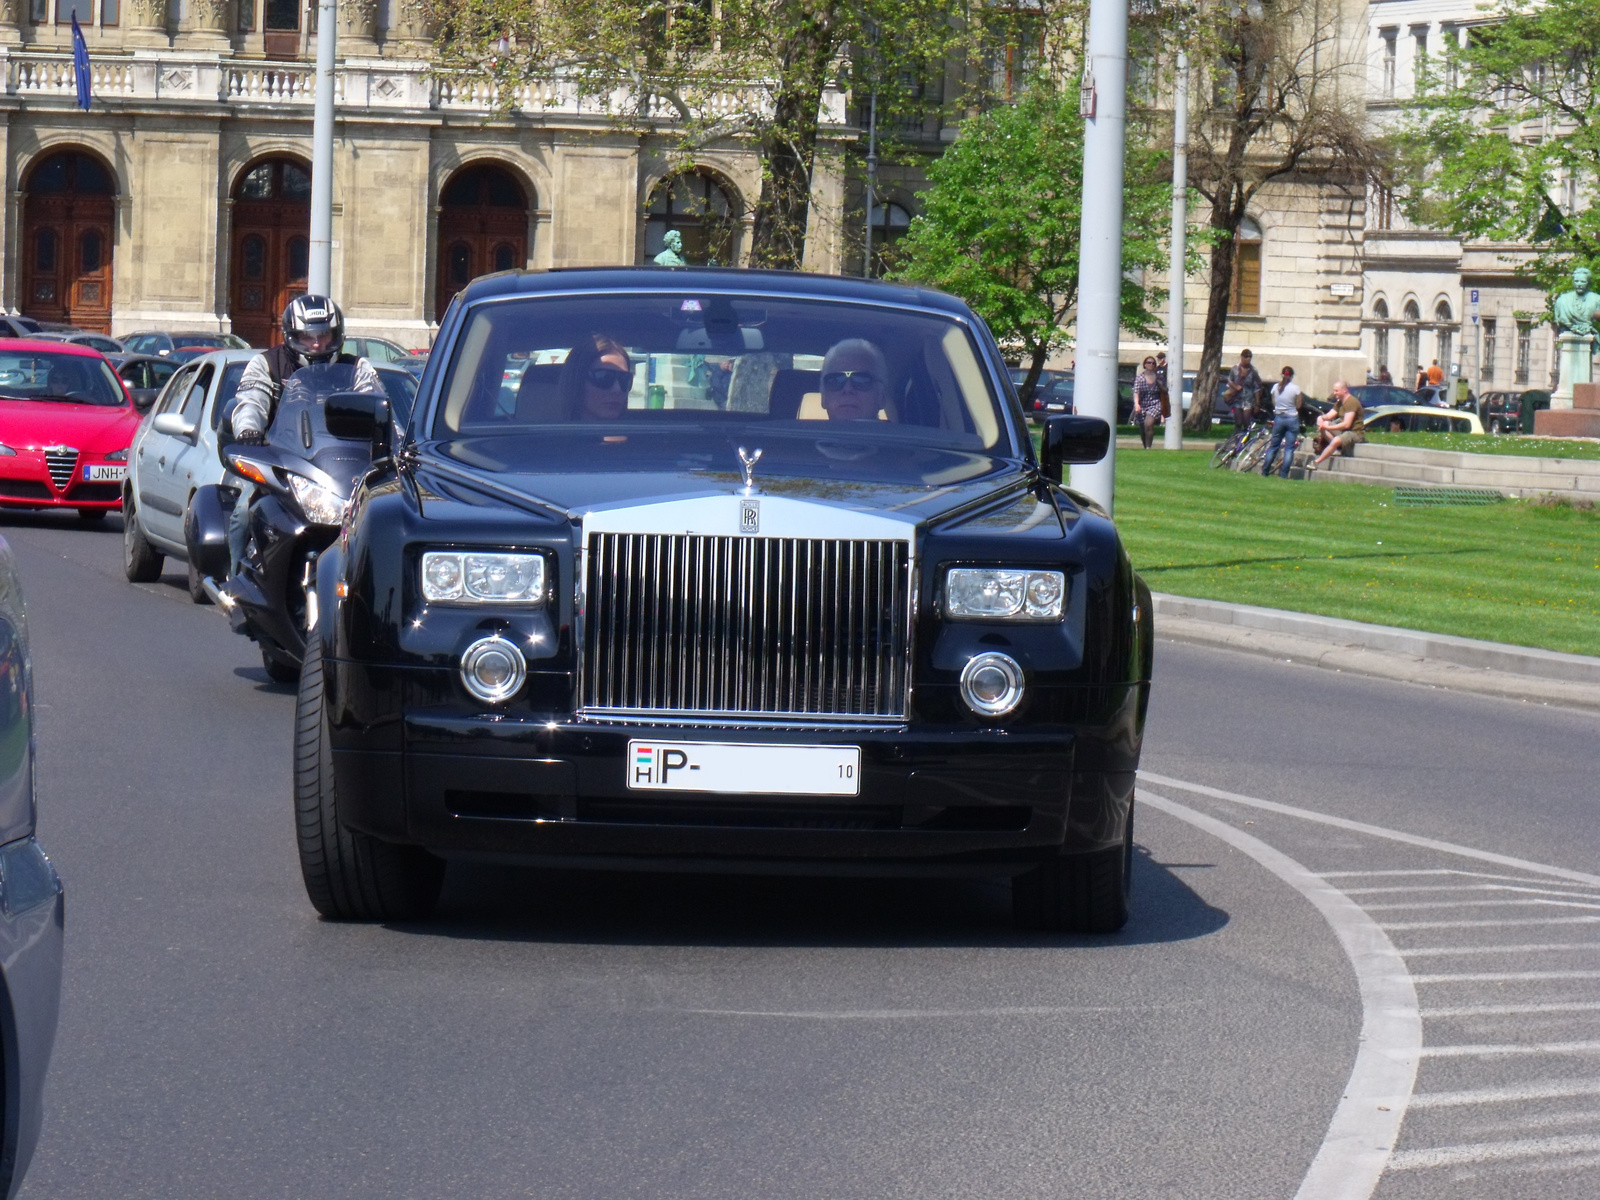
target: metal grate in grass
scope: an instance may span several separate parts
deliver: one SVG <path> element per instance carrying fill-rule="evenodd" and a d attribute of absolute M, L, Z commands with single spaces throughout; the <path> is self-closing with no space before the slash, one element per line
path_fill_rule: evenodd
<path fill-rule="evenodd" d="M 1506 498 L 1498 490 L 1487 488 L 1439 486 L 1403 485 L 1394 487 L 1394 499 L 1397 506 L 1408 507 L 1469 506 L 1486 505 L 1501 502 Z"/>

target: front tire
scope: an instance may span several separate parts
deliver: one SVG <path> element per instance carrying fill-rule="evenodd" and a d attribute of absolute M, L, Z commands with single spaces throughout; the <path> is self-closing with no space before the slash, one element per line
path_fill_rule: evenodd
<path fill-rule="evenodd" d="M 126 578 L 131 582 L 144 583 L 160 580 L 165 555 L 154 549 L 143 534 L 136 508 L 129 502 L 124 514 L 124 564 Z"/>
<path fill-rule="evenodd" d="M 329 919 L 361 921 L 411 921 L 426 918 L 436 903 L 443 882 L 444 862 L 419 847 L 393 845 L 341 825 L 324 700 L 322 661 L 310 647 L 301 675 L 295 723 L 295 813 L 299 857 L 307 895 L 318 912 Z"/>
<path fill-rule="evenodd" d="M 1122 846 L 1087 854 L 1067 855 L 1045 862 L 1012 880 L 1013 918 L 1019 928 L 1042 931 L 1104 934 L 1119 931 L 1127 922 L 1130 910 L 1132 851 L 1132 812 L 1130 808 Z"/>
<path fill-rule="evenodd" d="M 208 604 L 210 600 L 203 587 L 203 577 L 197 565 L 191 560 L 187 567 L 187 588 L 192 601 L 197 604 Z"/>

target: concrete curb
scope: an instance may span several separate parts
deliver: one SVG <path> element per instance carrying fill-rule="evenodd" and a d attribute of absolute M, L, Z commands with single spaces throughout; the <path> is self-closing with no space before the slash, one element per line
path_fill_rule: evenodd
<path fill-rule="evenodd" d="M 1157 636 L 1221 647 L 1353 673 L 1501 697 L 1600 711 L 1600 658 L 1555 652 L 1253 606 L 1159 594 L 1153 596 Z"/>

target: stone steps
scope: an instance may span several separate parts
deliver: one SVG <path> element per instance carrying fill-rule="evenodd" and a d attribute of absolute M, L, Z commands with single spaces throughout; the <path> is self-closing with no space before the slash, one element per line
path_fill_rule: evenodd
<path fill-rule="evenodd" d="M 1547 495 L 1600 502 L 1600 461 L 1503 455 L 1488 455 L 1366 443 L 1358 444 L 1352 457 L 1335 457 L 1313 474 L 1313 478 L 1390 487 L 1401 484 L 1495 489 L 1508 496 Z"/>

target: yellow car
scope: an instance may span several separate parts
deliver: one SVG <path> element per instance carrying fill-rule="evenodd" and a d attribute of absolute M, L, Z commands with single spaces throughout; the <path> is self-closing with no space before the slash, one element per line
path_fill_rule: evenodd
<path fill-rule="evenodd" d="M 1478 416 L 1470 411 L 1442 409 L 1428 406 L 1385 405 L 1363 411 L 1363 429 L 1367 432 L 1422 432 L 1437 433 L 1484 434 L 1485 430 Z"/>

